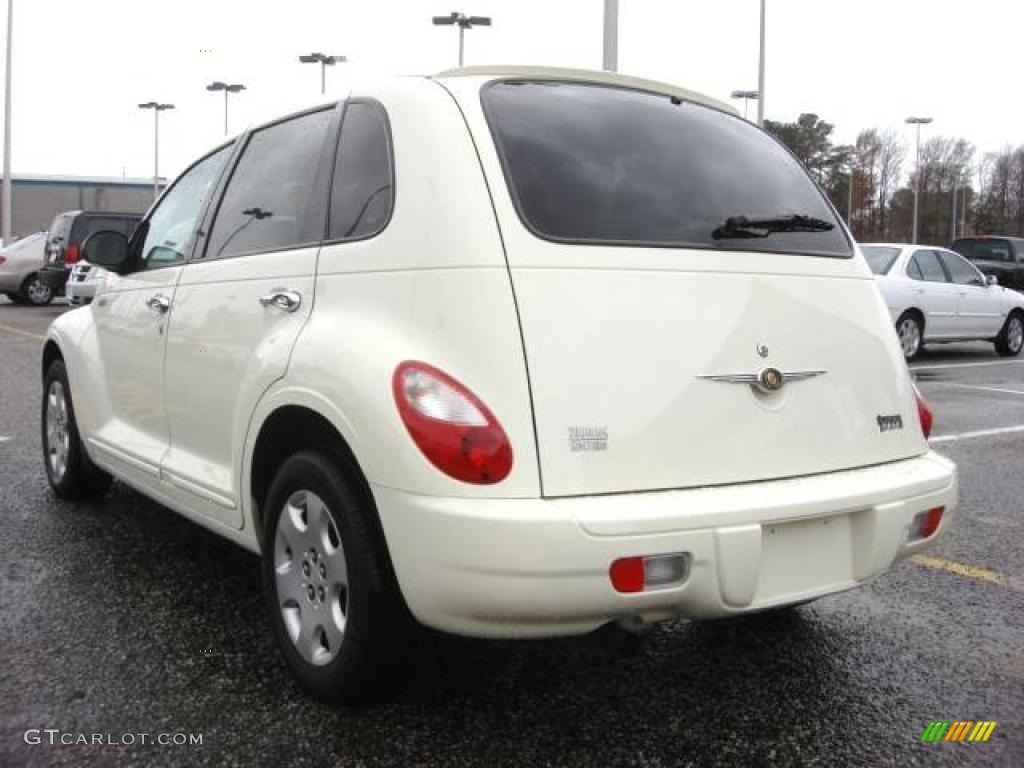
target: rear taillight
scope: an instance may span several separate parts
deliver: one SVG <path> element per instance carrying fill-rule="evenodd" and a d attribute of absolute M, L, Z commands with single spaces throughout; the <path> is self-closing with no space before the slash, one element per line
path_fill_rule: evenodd
<path fill-rule="evenodd" d="M 678 585 L 685 581 L 689 573 L 689 555 L 684 552 L 674 554 L 630 557 L 614 560 L 609 569 L 609 577 L 614 589 L 622 593 L 632 593 Z"/>
<path fill-rule="evenodd" d="M 78 243 L 71 243 L 66 248 L 64 252 L 64 261 L 65 265 L 77 263 L 80 257 L 80 251 Z"/>
<path fill-rule="evenodd" d="M 937 532 L 941 524 L 942 518 L 944 511 L 944 507 L 936 507 L 920 513 L 916 515 L 912 521 L 909 536 L 909 541 L 916 541 L 929 538 Z"/>
<path fill-rule="evenodd" d="M 2 256 L 0 256 L 0 265 L 3 265 L 6 261 L 7 260 L 6 257 Z"/>
<path fill-rule="evenodd" d="M 506 478 L 513 466 L 513 452 L 508 438 L 499 422 L 482 401 L 463 385 L 438 369 L 421 362 L 407 361 L 397 367 L 393 376 L 393 393 L 402 421 L 421 452 L 433 465 L 446 474 L 461 481 L 477 484 L 494 484 Z"/>
<path fill-rule="evenodd" d="M 923 398 L 915 385 L 914 388 L 914 393 L 921 427 L 925 438 L 929 438 L 932 430 L 934 417 L 931 408 Z"/>

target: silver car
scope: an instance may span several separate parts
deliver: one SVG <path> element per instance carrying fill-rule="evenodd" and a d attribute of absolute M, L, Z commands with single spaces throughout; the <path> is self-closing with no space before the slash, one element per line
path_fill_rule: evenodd
<path fill-rule="evenodd" d="M 37 306 L 49 305 L 54 296 L 54 290 L 40 278 L 39 271 L 44 264 L 47 233 L 40 232 L 25 237 L 0 250 L 0 292 L 12 301 L 20 304 L 25 303 Z"/>

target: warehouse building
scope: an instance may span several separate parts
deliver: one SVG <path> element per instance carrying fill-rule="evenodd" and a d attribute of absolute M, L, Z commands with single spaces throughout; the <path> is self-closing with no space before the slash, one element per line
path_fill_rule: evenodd
<path fill-rule="evenodd" d="M 48 229 L 56 214 L 70 210 L 87 210 L 133 212 L 145 212 L 153 202 L 154 196 L 152 179 L 21 174 L 12 174 L 12 237 L 17 238 Z"/>

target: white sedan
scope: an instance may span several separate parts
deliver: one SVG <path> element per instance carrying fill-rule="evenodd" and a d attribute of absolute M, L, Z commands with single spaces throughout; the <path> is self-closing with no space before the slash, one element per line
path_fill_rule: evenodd
<path fill-rule="evenodd" d="M 959 254 L 938 247 L 900 244 L 867 244 L 860 247 L 876 279 L 899 335 L 902 349 L 907 360 L 915 359 L 925 344 L 972 340 L 992 341 L 1001 356 L 1017 356 L 1024 345 L 1024 294 L 999 286 L 994 276 L 987 277 Z"/>

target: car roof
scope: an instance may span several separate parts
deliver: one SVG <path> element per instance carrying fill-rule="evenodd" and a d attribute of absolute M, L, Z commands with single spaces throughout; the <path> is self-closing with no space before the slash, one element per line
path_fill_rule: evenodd
<path fill-rule="evenodd" d="M 441 79 L 463 77 L 510 78 L 554 80 L 602 84 L 635 89 L 672 96 L 688 101 L 702 104 L 738 116 L 738 111 L 731 105 L 700 93 L 664 82 L 635 77 L 604 71 L 569 68 L 511 65 L 488 65 L 486 66 L 470 66 L 445 70 L 434 75 L 434 79 Z"/>

